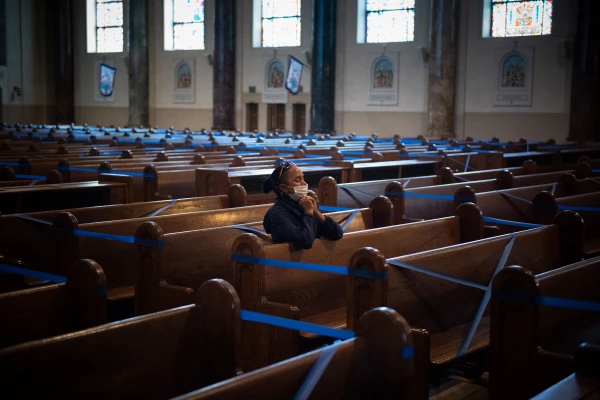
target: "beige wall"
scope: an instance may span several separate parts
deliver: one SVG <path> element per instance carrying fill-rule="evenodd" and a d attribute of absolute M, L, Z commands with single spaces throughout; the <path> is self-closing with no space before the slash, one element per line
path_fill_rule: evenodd
<path fill-rule="evenodd" d="M 569 116 L 571 61 L 557 57 L 557 44 L 562 41 L 572 42 L 575 30 L 576 11 L 574 3 L 568 0 L 556 0 L 552 36 L 519 38 L 518 45 L 534 47 L 533 101 L 531 107 L 494 107 L 493 94 L 496 78 L 496 48 L 513 46 L 513 39 L 482 38 L 483 0 L 461 0 L 455 129 L 458 137 L 471 136 L 481 138 L 495 136 L 508 140 L 521 137 L 562 140 L 567 137 Z M 356 44 L 357 14 L 357 0 L 338 0 L 335 123 L 336 131 L 368 134 L 413 136 L 425 133 L 427 126 L 427 65 L 422 59 L 418 48 L 427 46 L 430 1 L 416 0 L 415 41 L 406 43 L 390 43 L 385 46 L 386 53 L 399 53 L 399 93 L 397 106 L 368 106 L 367 101 L 370 63 L 369 54 L 384 52 L 382 44 Z M 150 125 L 185 127 L 195 129 L 210 128 L 212 124 L 212 69 L 205 56 L 213 53 L 214 0 L 206 0 L 206 49 L 199 51 L 164 51 L 163 0 L 150 0 L 149 20 L 150 76 Z M 11 100 L 5 107 L 6 122 L 29 121 L 50 122 L 53 111 L 53 62 L 41 56 L 43 47 L 43 19 L 34 10 L 44 10 L 32 6 L 37 0 L 6 0 L 8 15 L 16 15 L 22 10 L 22 27 L 18 18 L 9 18 L 8 78 L 10 87 L 23 85 L 23 96 Z M 76 123 L 126 125 L 128 117 L 128 78 L 126 53 L 102 55 L 86 53 L 85 0 L 75 2 L 75 81 Z M 259 130 L 267 127 L 267 104 L 261 104 L 266 62 L 273 54 L 273 49 L 252 47 L 253 9 L 252 0 L 238 0 L 237 24 L 236 119 L 239 130 L 246 126 L 246 102 L 259 102 Z M 173 64 L 183 58 L 194 60 L 196 76 L 196 104 L 173 104 Z M 114 102 L 97 102 L 94 95 L 94 65 L 101 60 L 113 61 L 117 68 Z M 306 62 L 304 51 L 312 51 L 312 0 L 302 0 L 302 38 L 300 48 L 277 48 L 277 55 L 284 60 L 290 54 Z M 298 96 L 289 96 L 286 111 L 286 128 L 292 129 L 292 103 L 301 102 L 307 105 L 307 128 L 310 128 L 310 66 L 306 66 L 302 80 L 304 92 Z M 256 86 L 256 93 L 249 93 L 249 86 Z"/>
<path fill-rule="evenodd" d="M 24 123 L 43 123 L 54 119 L 55 89 L 53 84 L 55 72 L 55 49 L 44 45 L 44 38 L 48 35 L 50 30 L 45 17 L 48 3 L 37 0 L 6 0 L 5 4 L 7 19 L 6 23 L 7 41 L 7 90 L 4 106 L 4 120 L 9 123 L 19 122 Z M 13 87 L 18 87 L 22 90 L 20 96 L 13 91 Z"/>

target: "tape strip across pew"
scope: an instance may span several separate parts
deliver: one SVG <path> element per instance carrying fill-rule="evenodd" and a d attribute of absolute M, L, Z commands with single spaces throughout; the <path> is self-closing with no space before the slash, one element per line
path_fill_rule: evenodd
<path fill-rule="evenodd" d="M 102 173 L 106 174 L 125 175 L 125 176 L 140 177 L 152 179 L 156 179 L 158 175 L 152 174 L 148 174 L 137 172 L 130 172 L 120 171 L 106 170 L 86 168 L 70 167 L 58 167 L 59 171 L 68 171 L 81 172 L 102 174 Z"/>
<path fill-rule="evenodd" d="M 131 236 L 108 234 L 97 232 L 87 231 L 76 229 L 55 228 L 51 222 L 43 220 L 24 214 L 15 214 L 16 217 L 40 224 L 58 233 L 70 236 L 85 237 L 115 241 L 126 243 L 137 244 L 148 247 L 159 248 L 164 248 L 164 241 L 156 241 L 138 238 Z"/>
<path fill-rule="evenodd" d="M 43 272 L 28 269 L 4 264 L 0 264 L 0 272 L 26 276 L 44 281 L 48 281 L 59 284 L 67 282 L 65 277 Z"/>
<path fill-rule="evenodd" d="M 305 263 L 256 257 L 239 254 L 232 254 L 232 260 L 239 262 L 258 264 L 265 266 L 271 266 L 275 267 L 296 269 L 303 270 L 309 270 L 319 272 L 339 274 L 339 275 L 354 276 L 372 279 L 387 279 L 387 272 L 381 272 L 369 271 L 339 266 L 320 264 Z"/>
<path fill-rule="evenodd" d="M 301 321 L 283 318 L 247 310 L 241 310 L 240 317 L 243 321 L 256 322 L 288 329 L 313 333 L 322 336 L 332 337 L 341 340 L 347 340 L 355 337 L 355 332 L 342 329 L 337 329 Z M 297 393 L 294 399 L 308 399 L 314 388 L 320 379 L 334 355 L 340 342 L 338 342 L 323 349 L 319 357 L 316 361 Z M 401 349 L 401 357 L 404 359 L 410 359 L 414 357 L 414 346 L 408 346 Z"/>
<path fill-rule="evenodd" d="M 469 330 L 466 335 L 456 356 L 463 356 L 467 352 L 475 332 L 480 322 L 491 296 L 491 291 L 493 279 L 504 267 L 511 251 L 515 240 L 515 235 L 513 234 L 510 239 L 505 248 L 498 264 L 496 267 L 492 278 L 487 286 L 482 285 L 455 278 L 441 273 L 410 265 L 406 263 L 392 259 L 386 260 L 388 264 L 398 267 L 408 269 L 453 282 L 485 291 L 484 296 Z"/>

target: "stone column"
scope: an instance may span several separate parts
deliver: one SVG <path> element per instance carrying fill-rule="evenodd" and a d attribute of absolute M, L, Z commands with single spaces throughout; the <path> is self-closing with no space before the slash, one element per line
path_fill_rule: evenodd
<path fill-rule="evenodd" d="M 337 0 L 313 0 L 313 32 L 311 103 L 311 130 L 315 133 L 330 133 L 334 130 L 335 102 L 336 21 Z"/>
<path fill-rule="evenodd" d="M 428 111 L 428 125 L 427 136 L 438 137 L 446 138 L 455 136 L 454 129 L 456 78 L 458 30 L 458 0 L 431 0 L 431 13 L 429 35 L 429 54 Z"/>
<path fill-rule="evenodd" d="M 56 23 L 58 46 L 57 45 L 56 70 L 56 123 L 70 123 L 75 122 L 74 97 L 74 68 L 73 37 L 72 0 L 60 0 L 55 3 L 56 7 Z"/>
<path fill-rule="evenodd" d="M 577 30 L 575 38 L 572 74 L 570 122 L 569 139 L 582 143 L 586 141 L 600 140 L 600 117 L 598 111 L 600 107 L 600 51 L 600 26 L 597 21 L 600 16 L 600 2 L 596 0 L 578 0 Z"/>
<path fill-rule="evenodd" d="M 219 0 L 214 2 L 215 12 L 215 31 L 213 65 L 213 130 L 236 130 L 235 117 L 235 93 L 236 59 L 236 0 Z"/>
<path fill-rule="evenodd" d="M 129 126 L 149 126 L 149 66 L 148 29 L 148 0 L 129 0 L 129 81 Z"/>

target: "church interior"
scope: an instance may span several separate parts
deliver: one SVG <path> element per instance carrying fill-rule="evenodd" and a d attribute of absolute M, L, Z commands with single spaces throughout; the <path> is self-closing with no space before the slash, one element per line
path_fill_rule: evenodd
<path fill-rule="evenodd" d="M 55 0 L 0 0 L 0 398 L 97 399 L 412 399 L 417 400 L 600 399 L 600 24 L 600 0 Z"/>

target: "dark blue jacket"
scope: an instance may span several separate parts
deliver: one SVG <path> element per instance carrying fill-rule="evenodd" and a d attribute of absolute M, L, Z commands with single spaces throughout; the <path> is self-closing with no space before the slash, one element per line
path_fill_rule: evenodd
<path fill-rule="evenodd" d="M 270 234 L 274 243 L 284 243 L 289 242 L 293 243 L 296 249 L 310 249 L 316 237 L 322 237 L 329 240 L 338 240 L 342 238 L 343 232 L 339 224 L 329 217 L 321 224 L 311 215 L 307 215 L 299 205 L 299 204 L 288 198 L 279 196 L 273 207 L 266 213 L 263 223 L 266 232 Z"/>

